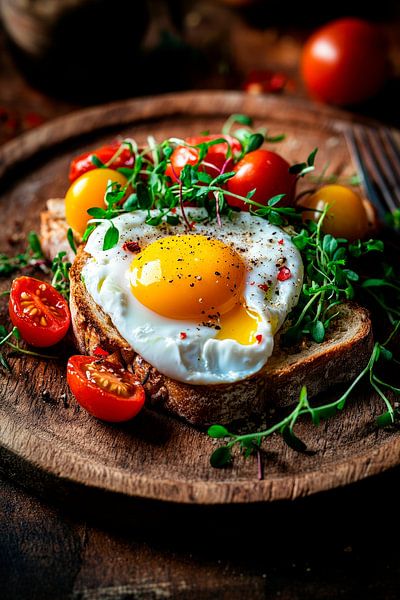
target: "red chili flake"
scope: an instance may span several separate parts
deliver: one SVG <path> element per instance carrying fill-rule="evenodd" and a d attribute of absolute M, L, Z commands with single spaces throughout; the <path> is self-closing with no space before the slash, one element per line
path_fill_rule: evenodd
<path fill-rule="evenodd" d="M 139 242 L 132 241 L 128 241 L 123 244 L 123 249 L 124 251 L 128 251 L 134 253 L 140 252 L 141 249 L 139 244 L 137 243 Z"/>
<path fill-rule="evenodd" d="M 261 343 L 263 336 L 261 334 L 257 334 L 259 335 L 256 335 L 256 339 L 259 345 Z"/>
<path fill-rule="evenodd" d="M 279 269 L 279 270 L 277 278 L 280 281 L 285 281 L 289 279 L 292 275 L 290 270 L 288 267 L 284 266 Z"/>
<path fill-rule="evenodd" d="M 255 281 L 253 281 L 249 283 L 251 284 L 249 285 L 254 286 L 255 285 Z"/>
<path fill-rule="evenodd" d="M 176 214 L 176 207 L 173 207 L 173 209 L 172 207 L 170 211 L 172 214 Z"/>
<path fill-rule="evenodd" d="M 284 240 L 282 239 L 281 238 L 278 242 L 278 244 L 283 245 L 284 244 Z"/>
<path fill-rule="evenodd" d="M 269 287 L 267 284 L 258 284 L 258 288 L 259 288 L 266 293 L 268 291 Z"/>
<path fill-rule="evenodd" d="M 189 226 L 191 230 L 197 229 L 196 228 L 196 223 L 193 221 L 189 223 Z"/>
<path fill-rule="evenodd" d="M 186 332 L 180 332 L 180 339 L 184 340 L 185 338 L 186 340 L 187 336 Z"/>
<path fill-rule="evenodd" d="M 95 356 L 104 357 L 108 356 L 109 354 L 110 353 L 106 351 L 99 346 L 97 346 L 94 351 L 93 353 Z"/>

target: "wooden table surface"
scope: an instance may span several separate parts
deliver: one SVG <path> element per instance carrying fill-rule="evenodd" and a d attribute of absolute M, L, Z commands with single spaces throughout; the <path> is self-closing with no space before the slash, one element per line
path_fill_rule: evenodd
<path fill-rule="evenodd" d="M 69 507 L 68 502 L 44 501 L 23 488 L 25 481 L 16 481 L 6 465 L 0 465 L 0 595 L 2 599 L 23 600 L 55 598 L 104 599 L 133 598 L 155 600 L 166 598 L 247 599 L 279 598 L 289 600 L 316 598 L 327 599 L 398 599 L 400 584 L 400 557 L 398 508 L 400 499 L 400 468 L 347 488 L 288 504 L 207 509 L 203 508 L 140 504 L 133 506 L 131 522 L 122 522 L 104 506 Z M 295 73 L 301 41 L 305 34 L 273 30 L 256 30 L 236 16 L 230 17 L 241 51 L 231 51 L 230 68 L 217 70 L 190 83 L 198 87 L 239 87 L 250 67 L 269 67 L 292 76 L 295 84 L 285 93 L 304 94 Z M 0 30 L 0 143 L 44 121 L 79 107 L 80 102 L 51 97 L 29 85 L 16 67 Z M 400 126 L 398 84 L 394 81 L 389 88 L 394 93 L 382 95 L 362 108 L 364 113 Z M 400 37 L 398 24 L 386 26 L 392 40 L 395 71 L 400 72 Z M 274 48 L 267 61 L 259 59 L 262 47 Z M 192 15 L 188 27 L 194 27 L 196 15 Z"/>

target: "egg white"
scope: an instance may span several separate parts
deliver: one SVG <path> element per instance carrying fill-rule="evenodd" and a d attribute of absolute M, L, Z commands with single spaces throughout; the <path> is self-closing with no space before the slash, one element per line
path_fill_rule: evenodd
<path fill-rule="evenodd" d="M 265 221 L 246 212 L 234 213 L 231 219 L 223 216 L 221 228 L 215 223 L 196 223 L 193 233 L 214 237 L 231 246 L 238 252 L 246 265 L 247 273 L 243 296 L 249 309 L 256 311 L 260 316 L 257 332 L 262 342 L 249 345 L 244 345 L 232 339 L 216 339 L 217 330 L 189 321 L 165 318 L 142 305 L 132 294 L 129 281 L 129 266 L 135 255 L 123 249 L 124 241 L 137 241 L 141 249 L 161 237 L 186 233 L 183 224 L 171 226 L 164 222 L 159 226 L 146 225 L 147 211 L 136 211 L 118 216 L 113 220 L 120 233 L 118 246 L 106 251 L 102 250 L 104 236 L 109 224 L 101 223 L 89 237 L 85 250 L 90 256 L 82 271 L 83 280 L 89 294 L 111 319 L 115 327 L 132 348 L 161 373 L 176 380 L 192 384 L 214 384 L 238 381 L 258 372 L 266 363 L 273 350 L 274 335 L 298 300 L 302 284 L 303 268 L 301 257 L 288 234 Z M 285 281 L 278 281 L 277 276 L 281 264 L 290 269 L 291 277 Z M 187 212 L 193 221 L 206 214 L 202 208 L 189 208 Z M 267 295 L 259 286 L 268 285 Z"/>

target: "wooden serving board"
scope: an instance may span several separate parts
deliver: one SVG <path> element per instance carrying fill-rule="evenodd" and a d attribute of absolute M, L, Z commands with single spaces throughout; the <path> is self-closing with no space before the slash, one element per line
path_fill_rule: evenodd
<path fill-rule="evenodd" d="M 12 357 L 12 374 L 0 374 L 0 457 L 3 470 L 23 483 L 39 490 L 74 487 L 84 492 L 110 492 L 120 496 L 192 504 L 252 503 L 296 498 L 350 483 L 382 471 L 400 463 L 400 433 L 374 428 L 373 419 L 383 408 L 370 392 L 360 388 L 344 413 L 317 427 L 305 422 L 299 423 L 298 432 L 313 452 L 301 454 L 289 449 L 277 435 L 264 444 L 264 480 L 258 481 L 255 460 L 237 457 L 232 468 L 217 470 L 210 466 L 209 457 L 216 444 L 204 433 L 173 418 L 146 410 L 132 422 L 116 426 L 99 422 L 80 409 L 68 392 L 65 377 L 65 359 L 50 361 Z M 338 111 L 284 98 L 245 95 L 234 92 L 190 93 L 127 101 L 77 112 L 43 126 L 0 148 L 2 251 L 16 253 L 7 242 L 12 233 L 21 235 L 21 248 L 26 231 L 38 230 L 39 214 L 48 198 L 63 196 L 68 186 L 67 175 L 70 157 L 120 135 L 134 137 L 141 143 L 150 133 L 160 140 L 170 136 L 186 136 L 207 130 L 217 132 L 231 113 L 245 113 L 255 118 L 255 125 L 267 127 L 271 135 L 286 132 L 287 139 L 273 146 L 291 161 L 303 160 L 315 146 L 319 147 L 317 166 L 319 172 L 326 166 L 329 173 L 352 175 L 356 171 L 347 148 L 343 131 L 352 126 L 353 117 Z M 3 298 L 0 302 L 4 321 L 8 302 Z M 2 290 L 10 286 L 8 281 L 2 283 Z"/>

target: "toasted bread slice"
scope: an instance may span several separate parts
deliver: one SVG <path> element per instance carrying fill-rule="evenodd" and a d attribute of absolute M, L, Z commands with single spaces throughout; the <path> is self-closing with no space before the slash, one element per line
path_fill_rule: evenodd
<path fill-rule="evenodd" d="M 89 295 L 81 278 L 82 268 L 89 256 L 81 246 L 70 271 L 71 285 L 71 296 L 70 303 L 74 335 L 78 350 L 85 354 L 92 354 L 98 346 L 110 353 L 119 352 L 122 359 L 138 376 L 144 383 L 149 405 L 161 408 L 194 424 L 203 426 L 212 423 L 225 424 L 255 415 L 261 416 L 273 405 L 285 406 L 295 402 L 302 386 L 306 384 L 310 398 L 335 384 L 354 379 L 367 362 L 373 345 L 371 322 L 367 310 L 353 303 L 342 304 L 340 313 L 324 342 L 319 344 L 309 341 L 298 347 L 289 349 L 281 347 L 278 334 L 275 340 L 274 352 L 263 369 L 255 375 L 236 383 L 213 385 L 189 385 L 169 378 L 161 374 L 134 351 L 116 329 L 110 319 Z M 62 231 L 66 232 L 65 221 L 58 215 L 53 218 L 51 210 L 42 216 L 42 246 L 50 257 L 59 252 L 62 239 Z"/>

